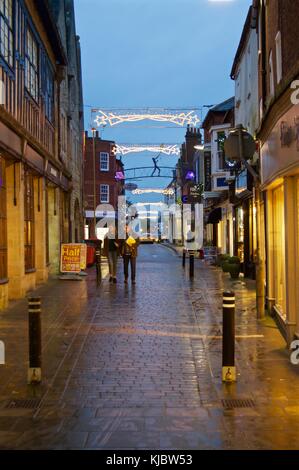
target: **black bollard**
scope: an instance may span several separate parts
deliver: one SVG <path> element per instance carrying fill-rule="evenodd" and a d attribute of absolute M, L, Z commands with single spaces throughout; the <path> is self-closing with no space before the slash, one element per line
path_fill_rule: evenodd
<path fill-rule="evenodd" d="M 182 265 L 183 268 L 185 268 L 186 258 L 186 251 L 187 250 L 183 249 Z"/>
<path fill-rule="evenodd" d="M 41 345 L 41 297 L 33 297 L 28 299 L 29 330 L 29 358 L 28 381 L 29 384 L 36 384 L 41 382 L 41 358 L 42 354 Z"/>
<path fill-rule="evenodd" d="M 190 279 L 193 279 L 194 277 L 194 251 L 190 251 L 189 254 L 189 275 Z"/>
<path fill-rule="evenodd" d="M 222 360 L 223 358 L 222 367 L 222 381 L 227 383 L 236 381 L 235 353 L 235 293 L 231 291 L 223 292 L 223 337 Z"/>
<path fill-rule="evenodd" d="M 101 283 L 102 279 L 101 260 L 101 241 L 99 241 L 99 242 L 97 245 L 95 254 L 96 256 L 96 267 L 97 285 L 98 285 Z"/>

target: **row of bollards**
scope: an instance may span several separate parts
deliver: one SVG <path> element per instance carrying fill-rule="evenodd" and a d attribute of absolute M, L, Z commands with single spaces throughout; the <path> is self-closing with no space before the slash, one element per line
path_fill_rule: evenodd
<path fill-rule="evenodd" d="M 235 352 L 235 294 L 231 291 L 227 291 L 223 293 L 223 324 L 222 347 L 222 381 L 228 383 L 236 381 Z M 29 297 L 28 302 L 29 338 L 29 357 L 28 384 L 36 384 L 41 382 L 42 378 L 42 354 L 41 331 L 41 297 Z"/>

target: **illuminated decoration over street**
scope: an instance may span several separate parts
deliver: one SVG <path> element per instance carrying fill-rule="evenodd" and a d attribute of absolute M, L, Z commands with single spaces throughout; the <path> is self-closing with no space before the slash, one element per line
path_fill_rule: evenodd
<path fill-rule="evenodd" d="M 149 189 L 139 189 L 139 188 L 132 191 L 132 194 L 136 195 L 140 195 L 150 193 L 155 193 L 167 195 L 172 195 L 174 194 L 174 190 L 172 188 L 162 189 L 153 189 L 147 188 Z"/>
<path fill-rule="evenodd" d="M 95 114 L 94 123 L 98 126 L 108 126 L 106 125 L 115 126 L 127 122 L 129 123 L 147 120 L 168 123 L 172 123 L 178 126 L 185 127 L 188 125 L 195 127 L 199 124 L 200 120 L 194 110 L 185 111 L 172 109 L 146 108 L 147 109 L 123 110 L 109 110 L 93 109 L 92 111 L 93 117 Z"/>
<path fill-rule="evenodd" d="M 186 175 L 185 178 L 187 180 L 191 181 L 195 179 L 195 173 L 193 171 L 189 170 Z"/>
<path fill-rule="evenodd" d="M 121 171 L 117 171 L 115 177 L 116 180 L 119 181 L 124 180 L 125 178 L 124 173 Z"/>
<path fill-rule="evenodd" d="M 180 155 L 180 147 L 176 144 L 155 145 L 147 144 L 135 144 L 137 145 L 129 144 L 116 144 L 115 149 L 115 154 L 120 154 L 124 156 L 131 153 L 151 152 L 160 153 L 167 155 L 176 155 L 176 156 Z"/>

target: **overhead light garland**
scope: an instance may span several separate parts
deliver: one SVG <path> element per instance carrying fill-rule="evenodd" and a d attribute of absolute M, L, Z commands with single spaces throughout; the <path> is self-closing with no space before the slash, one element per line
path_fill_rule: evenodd
<path fill-rule="evenodd" d="M 180 155 L 180 149 L 179 145 L 175 144 L 156 145 L 142 144 L 131 145 L 121 144 L 116 144 L 114 148 L 115 154 L 120 154 L 124 156 L 125 155 L 132 153 L 150 152 L 161 153 L 169 156 L 172 155 L 176 155 L 176 156 Z"/>
<path fill-rule="evenodd" d="M 94 119 L 94 123 L 99 127 L 108 125 L 113 126 L 119 125 L 125 122 L 131 123 L 146 120 L 172 123 L 182 127 L 189 125 L 195 127 L 196 127 L 200 120 L 194 110 L 188 111 L 177 111 L 165 109 L 161 112 L 154 109 L 146 109 L 135 112 L 128 110 L 128 112 L 112 111 L 98 109 L 91 112 L 97 115 Z"/>
<path fill-rule="evenodd" d="M 132 191 L 132 194 L 136 195 L 140 195 L 150 193 L 154 193 L 166 195 L 172 195 L 174 194 L 174 190 L 172 188 L 160 189 L 141 189 L 139 188 Z"/>

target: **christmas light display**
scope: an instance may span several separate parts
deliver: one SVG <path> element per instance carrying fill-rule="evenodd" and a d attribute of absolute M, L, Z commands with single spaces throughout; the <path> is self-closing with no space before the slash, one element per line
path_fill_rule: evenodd
<path fill-rule="evenodd" d="M 174 194 L 174 190 L 172 188 L 162 189 L 141 189 L 139 188 L 132 191 L 132 194 L 136 195 L 140 195 L 148 193 L 156 193 L 166 195 L 172 195 Z"/>
<path fill-rule="evenodd" d="M 178 126 L 184 127 L 188 125 L 196 127 L 200 120 L 194 110 L 188 111 L 178 111 L 167 109 L 162 109 L 164 111 L 152 109 L 138 110 L 138 112 L 134 112 L 131 110 L 127 110 L 127 112 L 115 111 L 111 111 L 98 109 L 91 112 L 96 115 L 94 122 L 98 127 L 107 125 L 114 126 L 127 122 L 131 123 L 146 120 L 168 123 L 172 123 Z"/>
<path fill-rule="evenodd" d="M 180 147 L 176 144 L 155 145 L 145 144 L 138 144 L 134 145 L 126 144 L 116 144 L 114 152 L 117 154 L 120 154 L 124 156 L 131 153 L 151 152 L 160 153 L 170 156 L 171 154 L 176 156 L 180 155 Z"/>

